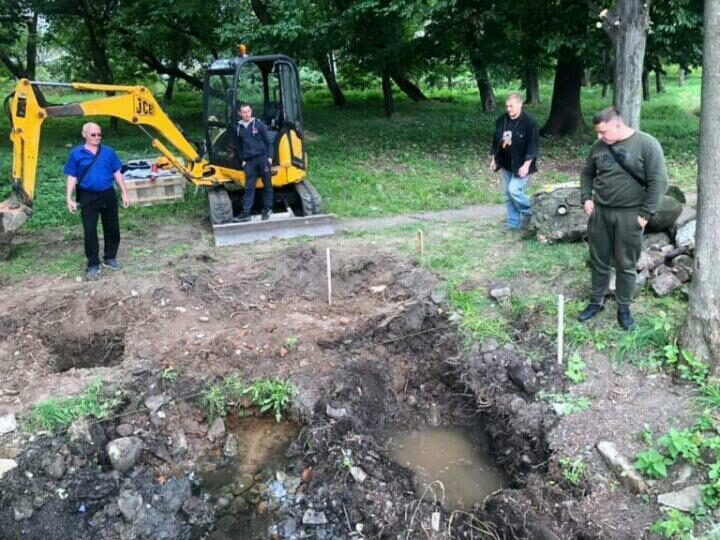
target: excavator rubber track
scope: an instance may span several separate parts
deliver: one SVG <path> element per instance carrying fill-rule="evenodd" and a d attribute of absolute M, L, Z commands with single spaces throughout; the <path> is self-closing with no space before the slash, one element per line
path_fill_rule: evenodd
<path fill-rule="evenodd" d="M 214 224 L 213 229 L 215 245 L 219 247 L 250 243 L 278 238 L 291 238 L 305 236 L 317 237 L 335 235 L 336 218 L 335 214 L 320 214 L 305 216 L 294 216 L 291 211 L 272 215 L 269 220 L 262 221 L 259 215 L 253 216 L 251 222 Z"/>

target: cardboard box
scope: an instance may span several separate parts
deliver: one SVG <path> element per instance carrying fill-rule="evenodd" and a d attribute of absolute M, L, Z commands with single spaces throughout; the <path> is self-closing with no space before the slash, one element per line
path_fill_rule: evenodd
<path fill-rule="evenodd" d="M 172 174 L 170 175 L 162 175 L 152 179 L 151 177 L 141 178 L 136 178 L 132 177 L 124 179 L 128 194 L 129 201 L 131 206 L 147 206 L 169 202 L 183 200 L 187 181 L 181 174 Z"/>

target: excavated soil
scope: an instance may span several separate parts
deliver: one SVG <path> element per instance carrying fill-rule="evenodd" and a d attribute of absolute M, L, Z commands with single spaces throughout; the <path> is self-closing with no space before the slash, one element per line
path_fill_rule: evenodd
<path fill-rule="evenodd" d="M 21 430 L 0 437 L 0 458 L 14 459 L 18 466 L 0 478 L 0 539 L 301 538 L 640 538 L 659 513 L 618 488 L 593 448 L 599 437 L 630 445 L 643 424 L 631 414 L 634 407 L 656 406 L 659 424 L 688 404 L 683 390 L 672 393 L 633 372 L 618 372 L 602 358 L 591 364 L 600 382 L 577 390 L 602 404 L 578 415 L 559 418 L 538 391 L 564 392 L 562 371 L 553 360 L 551 344 L 529 337 L 525 320 L 513 346 L 479 342 L 468 347 L 448 318 L 444 283 L 433 274 L 393 252 L 350 242 L 333 250 L 333 303 L 327 305 L 325 240 L 263 249 L 207 252 L 201 245 L 184 256 L 166 258 L 161 271 L 146 275 L 129 269 L 87 284 L 69 278 L 29 279 L 18 286 L 5 285 L 0 302 L 0 358 L 4 369 L 0 390 L 0 414 L 15 413 L 21 422 L 33 404 L 51 397 L 77 394 L 99 378 L 106 394 L 119 400 L 109 420 L 77 422 L 69 432 L 31 434 Z M 511 479 L 511 485 L 474 508 L 450 513 L 429 496 L 418 501 L 411 472 L 390 460 L 385 445 L 387 433 L 425 425 L 431 404 L 438 405 L 441 422 L 487 433 L 491 455 Z M 298 390 L 286 421 L 278 425 L 247 403 L 239 403 L 225 420 L 225 427 L 238 443 L 236 452 L 227 452 L 229 436 L 213 434 L 198 395 L 231 374 L 247 382 L 271 376 L 291 380 Z M 143 442 L 140 457 L 128 471 L 114 470 L 107 453 L 108 442 L 129 435 Z M 584 455 L 590 463 L 589 480 L 581 488 L 564 483 L 557 464 L 559 457 Z M 520 352 L 530 344 L 546 359 L 533 363 Z M 168 379 L 168 367 L 179 376 Z"/>

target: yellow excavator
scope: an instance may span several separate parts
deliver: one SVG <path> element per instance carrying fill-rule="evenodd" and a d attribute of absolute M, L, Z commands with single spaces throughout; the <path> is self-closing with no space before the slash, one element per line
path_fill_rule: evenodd
<path fill-rule="evenodd" d="M 42 125 L 47 118 L 75 116 L 107 116 L 119 118 L 139 127 L 150 137 L 152 146 L 163 156 L 157 162 L 177 171 L 191 183 L 206 189 L 210 216 L 217 245 L 230 245 L 278 237 L 333 235 L 334 216 L 324 214 L 321 197 L 308 180 L 298 68 L 291 59 L 283 55 L 246 55 L 242 49 L 238 57 L 214 61 L 206 72 L 203 96 L 203 116 L 204 140 L 194 145 L 172 121 L 146 87 L 82 83 L 63 83 L 20 80 L 6 100 L 5 107 L 12 123 L 10 137 L 13 145 L 12 192 L 10 199 L 0 204 L 0 244 L 9 244 L 15 232 L 32 212 Z M 238 210 L 244 189 L 245 178 L 236 149 L 236 127 L 239 120 L 238 104 L 251 103 L 256 116 L 266 124 L 275 148 L 271 176 L 275 197 L 273 218 L 267 222 L 254 219 L 248 223 L 233 223 L 234 207 Z M 79 92 L 107 93 L 102 97 L 60 105 L 46 104 L 44 89 L 59 87 Z"/>

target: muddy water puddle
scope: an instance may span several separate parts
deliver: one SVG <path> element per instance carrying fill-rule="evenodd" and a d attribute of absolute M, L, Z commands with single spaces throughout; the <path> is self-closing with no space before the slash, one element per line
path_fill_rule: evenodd
<path fill-rule="evenodd" d="M 388 439 L 389 454 L 394 461 L 414 471 L 416 475 L 416 489 L 418 496 L 431 500 L 434 494 L 440 500 L 444 498 L 443 506 L 448 510 L 469 509 L 474 503 L 481 503 L 486 496 L 504 486 L 505 479 L 502 473 L 492 462 L 480 441 L 463 429 L 444 427 L 415 430 L 394 435 Z"/>

